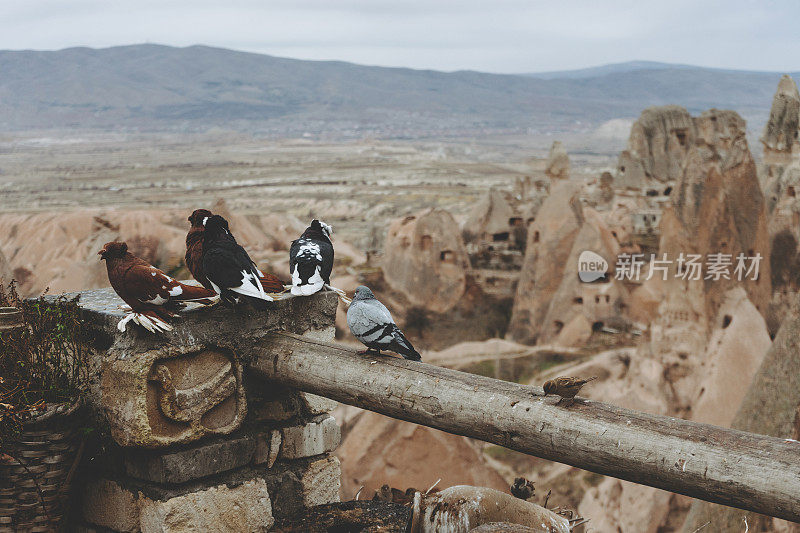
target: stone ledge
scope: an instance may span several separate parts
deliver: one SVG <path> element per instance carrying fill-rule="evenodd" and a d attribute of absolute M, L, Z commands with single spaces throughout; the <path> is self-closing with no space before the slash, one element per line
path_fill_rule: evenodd
<path fill-rule="evenodd" d="M 308 297 L 297 297 L 289 296 L 273 303 L 269 310 L 258 311 L 247 306 L 228 308 L 219 304 L 209 309 L 191 304 L 169 323 L 175 328 L 170 332 L 153 334 L 130 322 L 125 333 L 119 332 L 116 328 L 117 323 L 125 314 L 121 307 L 125 303 L 109 288 L 66 294 L 67 297 L 80 296 L 78 306 L 84 318 L 90 322 L 101 332 L 112 337 L 112 342 L 109 351 L 120 357 L 129 356 L 128 350 L 135 347 L 136 351 L 157 349 L 166 343 L 178 346 L 212 345 L 236 349 L 273 331 L 280 330 L 327 339 L 334 324 L 339 297 L 333 291 L 324 291 Z"/>

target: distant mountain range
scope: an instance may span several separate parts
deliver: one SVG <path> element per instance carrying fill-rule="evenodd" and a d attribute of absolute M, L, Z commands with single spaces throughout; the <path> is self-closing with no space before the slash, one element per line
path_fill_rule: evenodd
<path fill-rule="evenodd" d="M 194 131 L 217 127 L 275 135 L 415 137 L 521 131 L 558 132 L 592 128 L 612 118 L 635 117 L 647 106 L 679 103 L 695 113 L 711 107 L 736 109 L 749 121 L 764 124 L 781 73 L 723 70 L 648 62 L 632 62 L 571 71 L 513 75 L 492 74 L 469 71 L 448 72 L 364 66 L 344 62 L 295 60 L 204 46 L 180 48 L 147 44 L 98 49 L 74 48 L 57 51 L 0 51 L 0 130 L 67 128 Z"/>

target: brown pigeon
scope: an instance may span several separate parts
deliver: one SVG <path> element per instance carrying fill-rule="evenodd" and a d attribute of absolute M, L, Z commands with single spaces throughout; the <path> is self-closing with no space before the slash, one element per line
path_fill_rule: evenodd
<path fill-rule="evenodd" d="M 126 242 L 113 241 L 105 244 L 98 254 L 106 263 L 108 277 L 113 289 L 131 309 L 131 313 L 118 323 L 118 329 L 124 332 L 127 322 L 132 320 L 151 331 L 168 331 L 173 328 L 165 321 L 174 315 L 166 306 L 179 306 L 180 302 L 193 301 L 208 304 L 216 296 L 214 292 L 204 288 L 183 284 L 129 252 Z"/>
<path fill-rule="evenodd" d="M 186 237 L 186 246 L 185 263 L 192 276 L 206 288 L 209 290 L 214 290 L 204 273 L 202 261 L 202 252 L 205 228 L 203 221 L 209 218 L 213 215 L 209 210 L 203 209 L 197 209 L 192 212 L 188 219 L 191 225 Z"/>
<path fill-rule="evenodd" d="M 186 238 L 186 246 L 185 263 L 192 276 L 206 288 L 213 291 L 212 285 L 206 276 L 203 265 L 203 250 L 205 231 L 204 222 L 214 215 L 211 211 L 204 209 L 196 209 L 188 218 L 191 226 Z M 266 293 L 280 293 L 284 291 L 283 282 L 275 275 L 268 273 L 264 273 L 259 270 L 259 279 L 263 288 Z"/>

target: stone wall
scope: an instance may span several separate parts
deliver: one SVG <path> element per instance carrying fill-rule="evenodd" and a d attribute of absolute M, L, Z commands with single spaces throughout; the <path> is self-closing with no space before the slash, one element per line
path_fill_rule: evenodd
<path fill-rule="evenodd" d="M 337 298 L 333 293 L 283 300 L 266 312 L 221 308 L 189 310 L 173 321 L 174 331 L 156 336 L 130 324 L 126 333 L 117 332 L 116 324 L 122 316 L 121 303 L 109 289 L 82 293 L 81 309 L 96 329 L 93 340 L 93 384 L 89 402 L 107 436 L 99 450 L 91 450 L 81 465 L 75 491 L 77 501 L 72 528 L 86 532 L 268 531 L 278 519 L 296 514 L 309 507 L 339 501 L 340 463 L 331 453 L 340 443 L 340 427 L 330 413 L 337 404 L 331 400 L 249 378 L 246 365 L 255 348 L 264 350 L 264 335 L 278 329 L 332 341 Z"/>

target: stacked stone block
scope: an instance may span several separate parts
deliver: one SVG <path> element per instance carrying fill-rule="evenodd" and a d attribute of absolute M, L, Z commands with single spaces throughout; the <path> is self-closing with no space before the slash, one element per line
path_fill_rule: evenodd
<path fill-rule="evenodd" d="M 330 454 L 339 444 L 341 431 L 331 413 L 337 403 L 327 399 L 251 378 L 245 371 L 251 354 L 267 349 L 265 334 L 281 329 L 323 340 L 332 340 L 337 299 L 332 293 L 278 302 L 266 315 L 251 311 L 220 309 L 194 311 L 179 318 L 174 331 L 162 337 L 136 330 L 120 333 L 113 329 L 118 314 L 111 293 L 90 291 L 81 301 L 88 319 L 98 325 L 98 338 L 108 335 L 110 347 L 98 349 L 95 358 L 97 379 L 91 399 L 99 418 L 107 423 L 111 440 L 81 468 L 73 529 L 88 532 L 269 531 L 277 519 L 297 514 L 309 507 L 339 501 L 340 471 L 338 459 Z"/>

